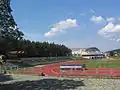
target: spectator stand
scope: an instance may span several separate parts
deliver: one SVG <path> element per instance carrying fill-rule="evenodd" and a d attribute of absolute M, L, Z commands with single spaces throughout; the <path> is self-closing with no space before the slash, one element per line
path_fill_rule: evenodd
<path fill-rule="evenodd" d="M 85 64 L 62 64 L 60 67 L 60 77 L 65 77 L 63 76 L 67 77 L 65 76 L 69 77 L 69 73 L 73 73 L 74 75 L 74 71 L 79 71 L 80 70 L 84 71 L 86 69 Z"/>

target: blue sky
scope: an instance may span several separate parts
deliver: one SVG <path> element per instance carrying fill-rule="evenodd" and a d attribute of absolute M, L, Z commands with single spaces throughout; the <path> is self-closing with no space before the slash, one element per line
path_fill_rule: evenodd
<path fill-rule="evenodd" d="M 77 48 L 75 47 L 84 48 L 93 46 L 97 47 L 103 51 L 118 48 L 120 47 L 119 37 L 120 35 L 120 18 L 119 5 L 120 1 L 118 0 L 33 0 L 12 0 L 11 4 L 13 11 L 13 15 L 21 31 L 25 32 L 25 38 L 32 40 L 39 41 L 45 41 L 54 42 L 60 44 L 64 44 L 71 48 Z"/>

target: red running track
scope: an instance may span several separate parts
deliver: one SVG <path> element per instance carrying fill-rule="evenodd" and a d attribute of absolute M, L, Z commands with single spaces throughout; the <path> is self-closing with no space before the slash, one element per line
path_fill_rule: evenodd
<path fill-rule="evenodd" d="M 42 67 L 42 72 L 47 76 L 60 76 L 60 73 L 59 68 L 61 64 L 79 64 L 77 63 L 88 61 L 86 60 L 75 60 L 77 61 L 67 62 L 62 62 L 51 65 L 49 65 Z"/>
<path fill-rule="evenodd" d="M 23 73 L 26 74 L 30 74 L 37 75 L 41 72 L 42 72 L 47 76 L 60 76 L 61 72 L 59 70 L 60 65 L 63 64 L 77 64 L 81 62 L 85 62 L 88 60 L 75 60 L 77 61 L 69 62 L 64 62 L 48 65 L 44 66 L 40 68 L 41 67 L 36 67 L 24 70 L 18 71 Z M 84 71 L 80 71 L 76 70 L 72 71 L 69 70 L 64 72 L 64 73 L 69 74 L 73 74 L 77 75 L 82 74 L 113 74 L 120 75 L 120 68 L 113 68 L 115 69 L 111 68 L 98 68 L 100 69 L 93 68 L 89 68 L 89 69 Z"/>
<path fill-rule="evenodd" d="M 95 75 L 100 74 L 111 74 L 120 75 L 120 68 L 98 68 L 100 69 L 92 68 L 87 69 L 89 70 L 81 71 L 75 70 L 73 71 L 69 70 L 62 73 L 65 73 L 69 75 L 70 74 L 76 74 L 74 75 L 78 74 L 76 75 L 83 74 L 97 74 Z M 57 63 L 58 64 L 50 65 L 42 67 L 42 71 L 45 75 L 50 76 L 60 76 L 61 72 L 59 70 L 59 66 L 62 64 L 64 63 Z M 86 60 L 82 61 L 84 60 L 77 60 L 73 62 L 64 62 L 65 65 L 66 64 L 79 64 L 77 63 L 88 61 Z"/>

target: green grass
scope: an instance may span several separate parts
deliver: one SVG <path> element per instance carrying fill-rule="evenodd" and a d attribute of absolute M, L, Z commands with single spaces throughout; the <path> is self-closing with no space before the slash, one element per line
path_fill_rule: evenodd
<path fill-rule="evenodd" d="M 120 59 L 120 56 L 110 56 L 110 58 Z"/>
<path fill-rule="evenodd" d="M 120 68 L 120 60 L 90 60 L 87 62 L 82 62 L 87 65 L 85 66 L 88 68 Z"/>

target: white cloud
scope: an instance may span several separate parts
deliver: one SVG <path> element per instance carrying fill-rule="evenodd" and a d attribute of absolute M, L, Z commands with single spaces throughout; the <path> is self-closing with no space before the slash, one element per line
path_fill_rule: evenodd
<path fill-rule="evenodd" d="M 117 20 L 113 17 L 110 17 L 106 19 L 106 21 L 111 22 L 115 22 Z"/>
<path fill-rule="evenodd" d="M 61 21 L 53 25 L 54 26 L 50 29 L 51 30 L 43 35 L 46 37 L 52 37 L 56 35 L 61 32 L 65 32 L 63 31 L 67 30 L 71 28 L 74 28 L 79 26 L 77 23 L 76 19 L 66 19 L 68 20 Z"/>
<path fill-rule="evenodd" d="M 120 24 L 118 24 L 108 23 L 107 25 L 98 31 L 98 34 L 106 38 L 109 38 L 110 40 L 114 40 L 118 42 L 120 41 Z"/>
<path fill-rule="evenodd" d="M 101 16 L 97 16 L 93 15 L 90 20 L 95 23 L 108 23 L 113 22 L 120 21 L 120 18 L 110 17 L 105 18 Z"/>
<path fill-rule="evenodd" d="M 105 19 L 101 16 L 92 16 L 91 19 L 92 22 L 97 23 L 101 23 L 105 22 Z"/>

